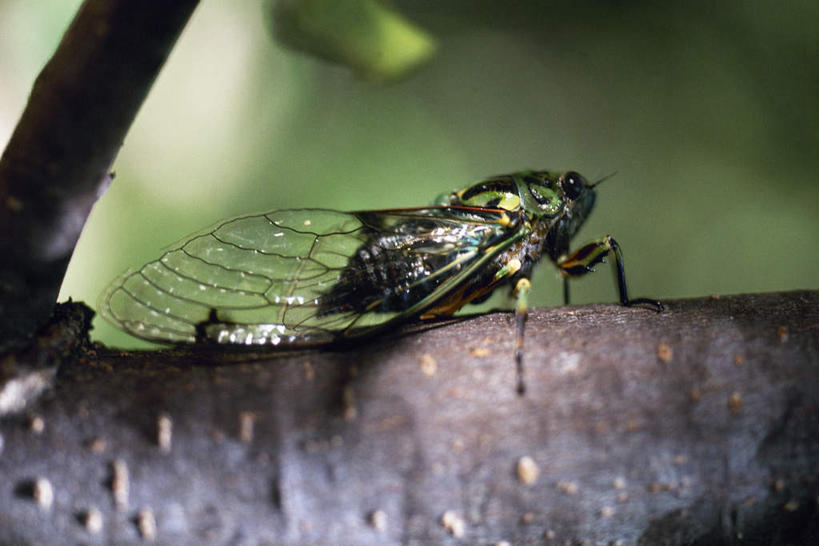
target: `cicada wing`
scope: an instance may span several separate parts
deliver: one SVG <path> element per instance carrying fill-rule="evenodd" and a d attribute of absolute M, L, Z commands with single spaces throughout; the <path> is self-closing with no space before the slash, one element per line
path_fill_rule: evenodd
<path fill-rule="evenodd" d="M 490 213 L 469 212 L 448 207 L 348 213 L 322 209 L 283 210 L 227 220 L 207 231 L 189 237 L 163 253 L 162 257 L 120 277 L 101 295 L 98 307 L 102 315 L 128 333 L 152 341 L 171 343 L 194 342 L 203 338 L 224 343 L 290 345 L 320 344 L 386 324 L 413 311 L 477 262 L 487 249 L 509 238 L 502 223 Z M 416 276 L 408 281 L 405 274 L 391 282 L 384 274 L 401 267 L 411 268 Z"/>
<path fill-rule="evenodd" d="M 298 333 L 284 323 L 285 315 L 294 323 L 315 313 L 317 297 L 337 280 L 349 257 L 364 240 L 363 225 L 355 216 L 341 212 L 317 209 L 297 209 L 233 218 L 181 241 L 158 258 L 135 271 L 127 272 L 113 283 L 101 296 L 98 307 L 104 317 L 132 335 L 152 341 L 177 343 L 196 341 L 199 330 L 212 319 L 214 310 L 220 321 L 249 325 L 242 341 L 234 334 L 233 339 L 222 341 L 261 343 L 284 339 Z M 315 342 L 327 341 L 321 339 L 322 330 L 309 332 L 319 337 Z"/>

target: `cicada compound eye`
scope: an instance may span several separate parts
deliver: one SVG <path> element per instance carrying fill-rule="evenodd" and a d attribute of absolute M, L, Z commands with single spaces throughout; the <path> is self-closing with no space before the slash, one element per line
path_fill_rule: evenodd
<path fill-rule="evenodd" d="M 571 171 L 565 174 L 561 182 L 561 187 L 568 198 L 575 201 L 583 192 L 586 186 L 586 181 L 581 175 L 573 171 Z"/>

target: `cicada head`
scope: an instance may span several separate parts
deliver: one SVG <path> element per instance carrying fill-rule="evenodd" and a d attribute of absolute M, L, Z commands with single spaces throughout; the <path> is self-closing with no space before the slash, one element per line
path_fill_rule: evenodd
<path fill-rule="evenodd" d="M 559 182 L 560 191 L 564 201 L 566 210 L 565 215 L 569 237 L 573 236 L 588 217 L 593 209 L 596 199 L 596 193 L 594 189 L 594 185 L 590 184 L 579 174 L 573 171 L 569 171 L 560 175 Z"/>
<path fill-rule="evenodd" d="M 587 183 L 584 177 L 573 171 L 558 173 L 547 171 L 533 171 L 518 173 L 518 182 L 521 187 L 520 192 L 525 210 L 532 216 L 553 218 L 557 216 L 575 218 L 581 223 L 590 213 L 593 207 L 595 199 L 595 193 L 592 185 Z"/>
<path fill-rule="evenodd" d="M 536 171 L 520 174 L 521 194 L 526 212 L 534 218 L 559 218 L 562 230 L 569 239 L 573 236 L 592 211 L 596 196 L 593 186 L 587 182 L 583 176 L 573 171 L 558 173 L 547 171 Z"/>
<path fill-rule="evenodd" d="M 537 220 L 543 219 L 559 221 L 561 230 L 570 238 L 580 227 L 591 212 L 595 201 L 594 185 L 588 183 L 578 172 L 525 171 L 507 175 L 495 176 L 441 198 L 435 203 L 466 206 L 499 208 L 510 211 L 523 210 L 530 219 Z"/>

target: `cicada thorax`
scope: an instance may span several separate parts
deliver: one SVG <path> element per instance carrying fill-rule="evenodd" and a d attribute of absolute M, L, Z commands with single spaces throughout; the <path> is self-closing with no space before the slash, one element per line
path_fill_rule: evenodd
<path fill-rule="evenodd" d="M 369 226 L 366 232 L 367 240 L 354 253 L 335 284 L 323 295 L 318 314 L 323 315 L 342 312 L 395 311 L 410 308 L 436 289 L 439 279 L 429 276 L 431 272 L 439 269 L 454 258 L 454 253 L 442 254 L 421 253 L 417 250 L 424 245 L 428 237 L 419 233 L 420 223 L 416 220 L 397 224 L 388 229 Z"/>
<path fill-rule="evenodd" d="M 417 215 L 402 221 L 388 221 L 385 216 L 363 212 L 356 214 L 364 226 L 365 241 L 350 257 L 338 280 L 322 295 L 318 316 L 338 313 L 399 312 L 412 308 L 433 294 L 460 272 L 465 265 L 475 260 L 483 248 L 491 245 L 493 239 L 503 237 L 493 225 L 487 224 L 485 229 L 462 225 L 451 219 L 448 209 L 429 209 L 430 215 L 426 217 Z M 435 212 L 441 212 L 441 217 L 436 219 Z"/>
<path fill-rule="evenodd" d="M 579 224 L 572 219 L 572 204 L 563 193 L 558 182 L 562 175 L 546 171 L 526 171 L 510 175 L 495 176 L 452 194 L 450 203 L 459 205 L 496 207 L 505 210 L 512 216 L 517 216 L 521 231 L 524 235 L 495 258 L 495 268 L 500 268 L 514 260 L 520 261 L 521 267 L 515 277 L 528 276 L 533 265 L 545 254 L 553 258 L 554 248 L 568 249 L 568 242 Z"/>
<path fill-rule="evenodd" d="M 541 259 L 544 254 L 549 255 L 549 248 L 550 234 L 554 232 L 559 219 L 547 218 L 536 218 L 527 222 L 527 236 L 522 238 L 498 256 L 498 263 L 507 263 L 511 260 L 517 259 L 521 264 L 521 268 L 512 280 L 521 276 L 529 276 L 534 265 Z"/>
<path fill-rule="evenodd" d="M 450 313 L 467 303 L 478 303 L 486 298 L 502 284 L 515 285 L 519 278 L 528 278 L 534 265 L 545 255 L 555 262 L 569 251 L 570 242 L 593 208 L 595 197 L 594 190 L 575 172 L 558 173 L 547 171 L 526 171 L 508 175 L 494 176 L 449 195 L 449 203 L 453 205 L 497 208 L 516 218 L 520 236 L 486 264 L 485 268 L 464 282 L 456 294 L 451 295 L 434 310 L 439 313 Z M 513 273 L 508 274 L 511 264 L 515 264 Z"/>

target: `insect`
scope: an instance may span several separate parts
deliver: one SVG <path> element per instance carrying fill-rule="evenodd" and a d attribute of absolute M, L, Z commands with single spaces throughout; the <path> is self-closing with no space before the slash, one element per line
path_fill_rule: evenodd
<path fill-rule="evenodd" d="M 570 252 L 568 244 L 593 209 L 596 197 L 595 187 L 576 172 L 526 171 L 488 178 L 468 187 L 439 197 L 435 204 L 427 207 L 345 212 L 326 209 L 287 209 L 229 219 L 187 238 L 138 270 L 125 272 L 100 297 L 98 309 L 111 322 L 136 337 L 163 343 L 205 343 L 299 347 L 328 344 L 370 335 L 405 321 L 451 316 L 467 303 L 481 303 L 499 286 L 511 286 L 516 299 L 516 331 L 515 352 L 519 392 L 523 393 L 523 341 L 531 270 L 542 256 L 547 256 L 564 276 L 564 299 L 569 303 L 568 279 L 588 273 L 609 254 L 613 254 L 620 304 L 627 306 L 643 304 L 662 311 L 662 303 L 646 298 L 631 299 L 628 295 L 620 246 L 610 235 L 595 239 Z"/>

